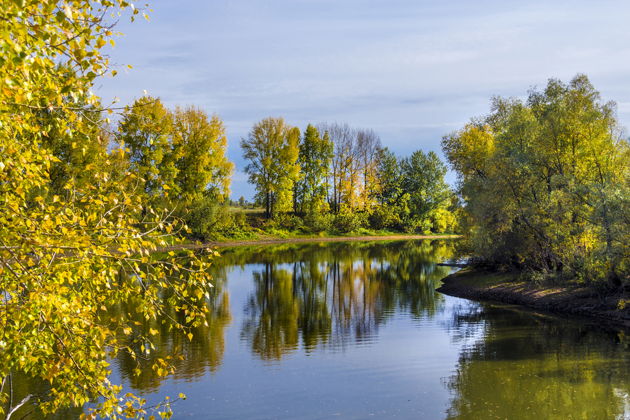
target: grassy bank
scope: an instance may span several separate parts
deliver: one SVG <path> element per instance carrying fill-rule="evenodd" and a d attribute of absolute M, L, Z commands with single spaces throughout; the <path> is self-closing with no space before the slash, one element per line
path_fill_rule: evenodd
<path fill-rule="evenodd" d="M 284 236 L 262 235 L 253 239 L 212 241 L 201 243 L 193 243 L 173 245 L 164 250 L 191 249 L 213 247 L 225 247 L 274 244 L 291 243 L 304 243 L 358 241 L 372 241 L 405 240 L 440 239 L 456 239 L 460 235 L 444 234 L 427 235 L 407 234 L 394 234 L 385 232 L 360 235 L 355 234 L 327 236 L 318 235 L 304 235 Z"/>
<path fill-rule="evenodd" d="M 538 285 L 519 279 L 518 273 L 505 273 L 487 272 L 470 268 L 466 268 L 445 278 L 441 287 L 436 290 L 447 295 L 476 300 L 489 300 L 505 303 L 522 305 L 530 308 L 562 314 L 566 314 L 590 317 L 609 323 L 626 327 L 630 327 L 630 293 L 622 291 L 612 292 L 578 284 L 561 285 L 545 284 Z"/>

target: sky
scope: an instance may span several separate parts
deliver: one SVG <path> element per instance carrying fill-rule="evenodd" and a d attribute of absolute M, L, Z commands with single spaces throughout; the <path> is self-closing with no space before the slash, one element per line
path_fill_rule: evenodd
<path fill-rule="evenodd" d="M 107 102 L 116 97 L 126 105 L 145 92 L 160 98 L 167 106 L 194 105 L 222 118 L 227 128 L 229 158 L 237 165 L 232 184 L 232 197 L 252 198 L 255 190 L 247 182 L 239 142 L 256 122 L 268 116 L 283 117 L 290 124 L 304 129 L 308 123 L 343 122 L 358 128 L 374 128 L 384 145 L 403 157 L 418 149 L 440 153 L 441 137 L 460 128 L 473 117 L 488 114 L 491 96 L 525 97 L 529 89 L 544 86 L 550 77 L 568 81 L 579 72 L 587 74 L 604 99 L 618 103 L 618 117 L 623 127 L 630 127 L 630 1 L 448 0 L 156 0 L 150 4 L 149 22 L 138 18 L 133 24 L 123 17 L 115 28 L 124 34 L 108 52 L 119 75 L 99 80 L 94 90 Z M 450 172 L 446 180 L 454 182 L 454 175 Z"/>

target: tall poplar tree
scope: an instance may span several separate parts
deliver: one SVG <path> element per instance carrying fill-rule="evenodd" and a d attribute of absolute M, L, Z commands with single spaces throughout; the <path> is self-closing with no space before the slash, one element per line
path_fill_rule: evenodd
<path fill-rule="evenodd" d="M 299 175 L 299 166 L 298 162 L 300 134 L 297 128 L 288 126 L 282 118 L 269 117 L 262 120 L 253 126 L 247 138 L 240 140 L 244 158 L 249 161 L 245 169 L 249 176 L 250 182 L 256 186 L 258 200 L 264 204 L 266 218 L 272 218 L 279 212 L 290 211 L 293 205 L 293 194 L 294 184 Z"/>
<path fill-rule="evenodd" d="M 314 125 L 309 124 L 307 127 L 300 145 L 298 162 L 300 166 L 301 178 L 296 184 L 295 192 L 296 212 L 304 214 L 312 214 L 326 211 L 328 207 L 326 199 L 328 190 L 328 186 L 327 181 L 333 154 L 333 144 L 327 131 L 321 137 L 319 131 Z"/>

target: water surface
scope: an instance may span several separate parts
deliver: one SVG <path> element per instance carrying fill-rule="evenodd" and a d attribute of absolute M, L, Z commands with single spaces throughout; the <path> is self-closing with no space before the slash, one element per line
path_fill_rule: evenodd
<path fill-rule="evenodd" d="M 157 355 L 182 354 L 175 374 L 162 379 L 146 368 L 139 377 L 132 374 L 136 363 L 121 357 L 113 361 L 114 379 L 147 398 L 150 404 L 183 391 L 189 398 L 174 405 L 175 418 L 242 419 L 364 419 L 368 418 L 439 419 L 630 419 L 630 343 L 624 332 L 604 330 L 584 322 L 538 314 L 503 305 L 482 304 L 443 295 L 434 290 L 451 269 L 436 264 L 452 257 L 451 241 L 404 241 L 400 242 L 303 244 L 227 249 L 214 270 L 215 284 L 208 327 L 200 328 L 192 342 L 177 334 L 161 330 Z"/>

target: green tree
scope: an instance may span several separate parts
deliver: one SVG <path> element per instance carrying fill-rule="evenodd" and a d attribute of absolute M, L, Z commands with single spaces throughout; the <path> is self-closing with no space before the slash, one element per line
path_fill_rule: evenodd
<path fill-rule="evenodd" d="M 175 180 L 177 192 L 184 203 L 189 203 L 199 199 L 203 196 L 210 196 L 222 203 L 229 195 L 229 190 L 233 165 L 226 157 L 227 139 L 223 123 L 217 115 L 208 118 L 207 114 L 199 108 L 191 107 L 177 108 L 174 113 L 173 147 L 174 165 L 177 170 Z"/>
<path fill-rule="evenodd" d="M 450 203 L 451 192 L 444 179 L 447 169 L 444 164 L 434 152 L 425 153 L 419 150 L 401 161 L 402 175 L 402 188 L 409 196 L 410 224 L 424 231 L 432 230 L 437 231 L 438 226 L 443 224 L 441 220 L 448 217 L 446 209 Z"/>
<path fill-rule="evenodd" d="M 403 181 L 404 177 L 400 160 L 387 148 L 379 148 L 376 157 L 376 180 L 375 197 L 377 204 L 370 215 L 370 224 L 377 229 L 389 228 L 400 229 L 404 228 L 404 221 L 409 219 L 409 194 L 403 188 Z"/>
<path fill-rule="evenodd" d="M 126 107 L 118 126 L 117 140 L 120 146 L 129 149 L 130 170 L 136 173 L 141 184 L 140 189 L 146 197 L 148 203 L 154 204 L 158 201 L 162 201 L 166 191 L 173 186 L 177 170 L 174 166 L 172 156 L 173 116 L 158 98 L 146 96 L 137 100 L 130 106 Z"/>
<path fill-rule="evenodd" d="M 317 128 L 309 124 L 307 127 L 300 145 L 298 161 L 301 171 L 301 178 L 296 184 L 295 190 L 296 212 L 309 215 L 319 214 L 328 210 L 327 196 L 328 188 L 327 180 L 333 153 L 333 145 L 327 132 L 321 137 Z"/>
<path fill-rule="evenodd" d="M 78 0 L 69 2 L 27 0 L 18 2 L 2 1 L 0 9 L 0 134 L 0 369 L 0 410 L 6 418 L 25 414 L 20 409 L 29 404 L 45 415 L 65 407 L 81 407 L 89 401 L 96 401 L 91 411 L 102 417 L 145 416 L 141 399 L 121 392 L 121 387 L 111 382 L 108 360 L 124 351 L 137 358 L 153 351 L 152 334 L 137 333 L 127 314 L 115 318 L 108 308 L 134 299 L 133 311 L 142 318 L 166 323 L 187 333 L 202 320 L 206 311 L 205 294 L 210 290 L 206 263 L 193 254 L 186 254 L 190 264 L 182 271 L 181 260 L 153 253 L 177 227 L 164 222 L 150 210 L 142 223 L 138 223 L 138 216 L 144 209 L 142 200 L 126 189 L 127 180 L 133 184 L 135 176 L 129 172 L 113 174 L 112 170 L 125 160 L 99 146 L 90 149 L 96 127 L 101 125 L 92 119 L 103 112 L 99 98 L 90 93 L 97 76 L 109 72 L 108 62 L 100 49 L 112 40 L 112 21 L 107 19 L 131 7 L 126 1 Z M 55 145 L 68 144 L 77 151 L 92 150 L 99 164 L 87 169 L 82 179 L 73 175 L 56 177 L 51 170 L 63 160 Z M 44 392 L 11 398 L 13 377 L 20 375 L 45 385 Z M 184 318 L 183 323 L 175 320 L 166 313 L 163 299 Z M 155 368 L 164 370 L 169 361 L 158 359 Z M 169 412 L 168 404 L 155 410 Z M 63 195 L 55 194 L 62 182 Z M 72 158 L 63 164 L 74 165 Z"/>
<path fill-rule="evenodd" d="M 286 125 L 283 118 L 270 118 L 262 120 L 254 125 L 247 138 L 241 140 L 241 147 L 243 151 L 243 155 L 249 162 L 245 169 L 249 176 L 250 182 L 256 186 L 258 200 L 264 204 L 266 217 L 270 218 L 281 212 L 290 211 L 293 205 L 293 186 L 299 175 L 299 167 L 298 161 L 300 133 L 298 129 Z"/>
<path fill-rule="evenodd" d="M 488 263 L 520 267 L 547 276 L 582 279 L 588 281 L 605 280 L 617 288 L 628 275 L 630 232 L 627 216 L 630 205 L 630 160 L 628 141 L 620 137 L 613 104 L 601 102 L 600 96 L 584 75 L 577 75 L 568 85 L 552 78 L 543 91 L 531 91 L 527 102 L 497 98 L 493 102 L 493 113 L 485 119 L 471 123 L 462 130 L 444 138 L 443 145 L 447 157 L 459 175 L 470 231 L 469 238 L 478 255 Z"/>

